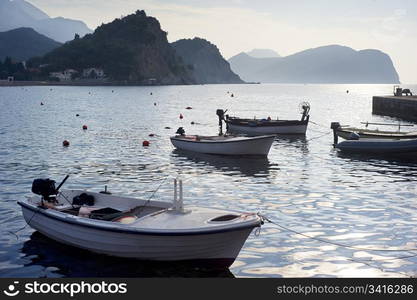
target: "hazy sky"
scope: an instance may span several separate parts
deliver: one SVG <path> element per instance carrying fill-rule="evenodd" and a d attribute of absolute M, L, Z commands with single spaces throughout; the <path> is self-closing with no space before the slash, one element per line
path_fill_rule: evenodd
<path fill-rule="evenodd" d="M 417 83 L 417 1 L 413 0 L 297 0 L 231 0 L 227 1 L 215 0 L 56 0 L 27 0 L 53 17 L 60 16 L 82 20 L 92 29 L 117 17 L 129 14 L 138 9 L 144 9 L 148 14 L 157 18 L 160 22 L 163 30 L 167 31 L 169 40 L 173 41 L 182 38 L 202 37 L 217 45 L 224 57 L 228 58 L 240 52 L 258 48 L 270 48 L 285 56 L 306 49 L 324 45 L 337 44 L 348 46 L 357 50 L 373 48 L 381 50 L 390 55 L 403 83 Z"/>

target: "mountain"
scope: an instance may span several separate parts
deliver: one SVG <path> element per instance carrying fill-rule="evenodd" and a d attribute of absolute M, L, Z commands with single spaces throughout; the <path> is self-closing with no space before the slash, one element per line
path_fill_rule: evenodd
<path fill-rule="evenodd" d="M 258 81 L 268 83 L 399 83 L 399 77 L 393 65 L 391 58 L 386 54 L 378 50 L 369 49 L 358 51 L 348 47 L 336 45 L 331 45 L 305 50 L 286 57 L 270 58 L 255 58 L 250 56 L 245 53 L 241 53 L 229 59 L 232 70 L 238 74 L 244 81 Z"/>
<path fill-rule="evenodd" d="M 199 83 L 215 84 L 218 83 L 243 83 L 239 76 L 232 72 L 229 64 L 222 56 L 217 47 L 206 40 L 199 38 L 195 38 L 193 39 L 181 39 L 171 44 L 184 63 L 188 66 L 195 81 Z"/>
<path fill-rule="evenodd" d="M 28 2 L 24 0 L 0 0 L 0 31 L 6 31 L 22 27 L 29 27 L 44 35 L 48 36 L 50 38 L 60 42 L 65 42 L 73 39 L 76 33 L 81 36 L 93 32 L 81 21 L 73 20 L 60 17 L 55 18 L 51 18 L 44 12 Z"/>
<path fill-rule="evenodd" d="M 280 57 L 280 56 L 276 51 L 269 49 L 254 49 L 245 53 L 249 55 L 250 56 L 256 58 L 265 58 L 276 57 Z"/>
<path fill-rule="evenodd" d="M 157 19 L 147 16 L 144 11 L 139 11 L 120 19 L 116 19 L 110 23 L 99 26 L 93 34 L 89 34 L 81 38 L 77 38 L 55 49 L 40 59 L 35 59 L 30 62 L 32 65 L 49 64 L 45 72 L 58 71 L 68 68 L 74 69 L 80 72 L 85 68 L 94 67 L 102 68 L 109 78 L 116 81 L 125 81 L 135 83 L 146 83 L 151 81 L 160 84 L 189 84 L 194 82 L 189 70 L 182 62 L 168 42 L 166 32 L 162 30 Z"/>
<path fill-rule="evenodd" d="M 31 28 L 19 28 L 4 32 L 0 32 L 0 61 L 4 60 L 4 58 L 8 56 L 12 58 L 17 61 L 27 60 L 28 59 L 35 56 L 41 56 L 54 49 L 60 46 L 61 44 L 45 36 L 38 33 Z"/>

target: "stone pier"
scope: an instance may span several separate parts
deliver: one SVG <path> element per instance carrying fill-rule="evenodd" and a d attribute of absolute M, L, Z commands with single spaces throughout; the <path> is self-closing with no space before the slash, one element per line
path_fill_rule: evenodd
<path fill-rule="evenodd" d="M 417 96 L 374 96 L 373 98 L 372 113 L 374 114 L 395 117 L 410 121 L 417 121 Z"/>

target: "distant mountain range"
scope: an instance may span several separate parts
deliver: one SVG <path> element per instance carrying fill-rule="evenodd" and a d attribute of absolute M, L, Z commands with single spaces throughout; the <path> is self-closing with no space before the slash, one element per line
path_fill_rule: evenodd
<path fill-rule="evenodd" d="M 277 57 L 257 58 L 249 55 L 243 52 L 229 59 L 232 70 L 240 76 L 243 80 L 267 83 L 399 83 L 399 77 L 393 65 L 391 58 L 386 54 L 378 50 L 371 49 L 358 51 L 348 47 L 337 45 L 330 45 L 306 50 L 284 57 Z"/>
<path fill-rule="evenodd" d="M 204 39 L 198 38 L 192 39 L 181 39 L 171 44 L 171 45 L 187 66 L 190 66 L 190 72 L 195 81 L 199 83 L 215 84 L 218 83 L 243 83 L 239 76 L 232 72 L 229 64 L 221 55 L 217 47 Z"/>
<path fill-rule="evenodd" d="M 249 56 L 257 58 L 267 58 L 276 57 L 280 57 L 280 56 L 276 51 L 269 49 L 254 49 L 245 53 L 249 55 Z"/>
<path fill-rule="evenodd" d="M 32 28 L 38 32 L 54 40 L 61 42 L 65 42 L 73 39 L 76 33 L 82 36 L 92 32 L 86 25 L 84 22 L 60 17 L 54 18 L 49 17 L 46 13 L 24 0 L 0 0 L 0 31 L 6 31 L 22 27 L 27 27 Z"/>
<path fill-rule="evenodd" d="M 26 60 L 32 57 L 41 56 L 60 46 L 61 44 L 45 36 L 38 33 L 31 28 L 19 28 L 4 32 L 0 32 L 0 61 L 5 59 L 5 57 L 11 57 L 13 60 L 18 61 Z"/>

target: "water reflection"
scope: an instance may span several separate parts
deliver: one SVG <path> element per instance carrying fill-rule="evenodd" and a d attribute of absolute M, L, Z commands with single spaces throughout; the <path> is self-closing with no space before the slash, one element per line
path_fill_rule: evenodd
<path fill-rule="evenodd" d="M 38 232 L 34 232 L 24 244 L 21 251 L 29 261 L 24 266 L 26 267 L 41 266 L 53 273 L 48 276 L 90 277 L 234 277 L 232 273 L 227 269 L 214 269 L 207 267 L 196 267 L 190 264 L 161 262 L 147 262 L 131 259 L 117 258 L 93 253 L 73 247 L 65 245 L 50 239 Z M 33 274 L 35 277 L 39 274 Z"/>
<path fill-rule="evenodd" d="M 180 168 L 191 163 L 193 167 L 201 168 L 205 169 L 207 173 L 212 173 L 209 169 L 205 168 L 207 166 L 212 167 L 226 175 L 235 176 L 265 177 L 269 177 L 272 170 L 279 170 L 278 165 L 271 163 L 267 157 L 229 157 L 217 155 L 204 154 L 200 153 L 184 151 L 176 149 L 173 150 L 171 155 L 173 164 Z"/>

